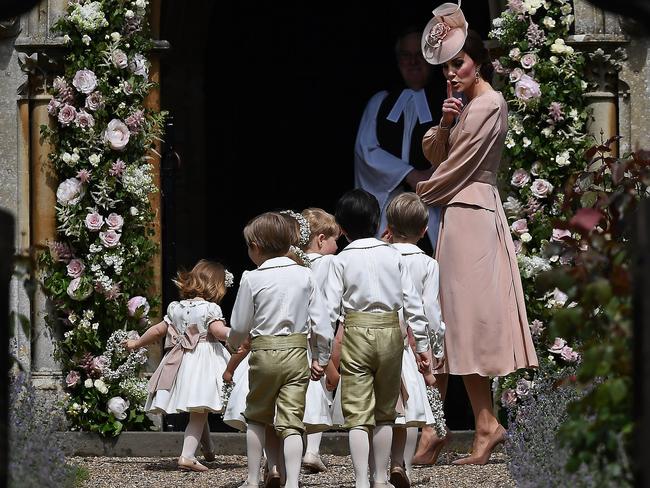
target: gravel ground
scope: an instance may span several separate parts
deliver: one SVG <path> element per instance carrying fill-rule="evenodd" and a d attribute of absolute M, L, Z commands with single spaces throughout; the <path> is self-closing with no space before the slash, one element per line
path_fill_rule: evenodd
<path fill-rule="evenodd" d="M 176 467 L 176 458 L 138 458 L 76 457 L 70 458 L 70 462 L 81 466 L 88 470 L 89 476 L 81 486 L 85 488 L 116 488 L 120 487 L 157 488 L 194 487 L 227 488 L 237 488 L 244 481 L 246 474 L 246 458 L 242 456 L 218 456 L 214 462 L 205 463 L 211 470 L 205 473 L 181 472 Z M 494 453 L 490 462 L 483 466 L 454 466 L 449 463 L 458 456 L 452 453 L 445 453 L 440 456 L 437 466 L 414 466 L 413 487 L 447 488 L 490 488 L 515 487 L 514 483 L 508 475 L 505 455 L 501 453 Z M 314 475 L 303 474 L 301 478 L 303 487 L 322 487 L 353 488 L 353 471 L 349 456 L 336 456 L 324 455 L 323 460 L 328 467 L 328 472 Z"/>

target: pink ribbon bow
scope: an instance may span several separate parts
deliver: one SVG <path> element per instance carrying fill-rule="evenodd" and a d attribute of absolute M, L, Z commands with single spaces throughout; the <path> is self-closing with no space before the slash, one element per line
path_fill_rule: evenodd
<path fill-rule="evenodd" d="M 165 348 L 172 346 L 172 349 L 167 353 L 150 379 L 148 386 L 149 393 L 154 393 L 158 390 L 170 390 L 173 384 L 181 364 L 185 352 L 194 350 L 201 338 L 201 334 L 196 324 L 192 324 L 187 327 L 182 335 L 179 334 L 177 329 L 172 325 L 168 326 L 165 342 Z"/>

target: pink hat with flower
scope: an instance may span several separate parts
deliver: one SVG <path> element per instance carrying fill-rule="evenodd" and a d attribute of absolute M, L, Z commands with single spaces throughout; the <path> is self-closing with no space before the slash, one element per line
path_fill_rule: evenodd
<path fill-rule="evenodd" d="M 461 0 L 458 4 L 452 3 L 444 3 L 438 7 L 432 12 L 434 16 L 428 23 L 424 29 L 421 44 L 422 53 L 427 62 L 434 65 L 441 64 L 449 60 L 461 51 L 467 37 L 468 25 L 460 6 Z"/>

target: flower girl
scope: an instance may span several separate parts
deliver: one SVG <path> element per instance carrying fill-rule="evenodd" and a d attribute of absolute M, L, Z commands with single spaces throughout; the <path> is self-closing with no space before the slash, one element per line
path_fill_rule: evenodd
<path fill-rule="evenodd" d="M 222 375 L 231 356 L 220 342 L 227 339 L 229 331 L 219 305 L 226 292 L 226 287 L 232 285 L 233 277 L 221 264 L 201 259 L 190 272 L 179 272 L 174 282 L 180 291 L 181 300 L 170 303 L 163 321 L 149 328 L 140 339 L 126 341 L 126 347 L 131 350 L 145 346 L 164 336 L 166 353 L 149 382 L 149 393 L 145 408 L 148 412 L 169 414 L 189 411 L 190 417 L 185 433 L 182 452 L 177 465 L 184 470 L 207 471 L 207 467 L 196 460 L 195 453 L 201 439 L 207 452 L 206 459 L 213 458 L 209 442 L 208 412 L 218 413 L 223 410 L 222 391 Z"/>

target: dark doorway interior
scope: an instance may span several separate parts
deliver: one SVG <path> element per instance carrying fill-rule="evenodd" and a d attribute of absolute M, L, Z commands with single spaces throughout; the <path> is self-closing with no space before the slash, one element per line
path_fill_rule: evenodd
<path fill-rule="evenodd" d="M 407 24 L 425 25 L 437 4 L 419 0 L 303 2 L 215 2 L 207 0 L 162 3 L 161 38 L 170 41 L 172 49 L 162 57 L 161 82 L 163 107 L 174 117 L 174 147 L 182 161 L 173 178 L 173 212 L 163 220 L 175 222 L 175 247 L 164 250 L 173 253 L 164 280 L 169 280 L 176 267 L 191 267 L 199 258 L 219 259 L 238 277 L 251 266 L 241 232 L 248 219 L 264 211 L 289 208 L 299 211 L 310 205 L 332 211 L 338 197 L 353 186 L 353 146 L 359 120 L 368 97 L 400 80 L 393 52 L 396 33 Z M 449 422 L 452 429 L 471 428 L 471 412 L 460 380 L 450 382 Z M 485 37 L 490 24 L 487 0 L 471 0 L 462 3 L 469 25 Z M 224 299 L 223 311 L 228 317 L 237 291 L 235 286 Z M 171 428 L 181 428 L 182 421 L 170 421 Z M 164 304 L 177 297 L 167 293 Z M 436 82 L 444 83 L 439 69 Z"/>

